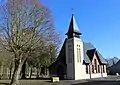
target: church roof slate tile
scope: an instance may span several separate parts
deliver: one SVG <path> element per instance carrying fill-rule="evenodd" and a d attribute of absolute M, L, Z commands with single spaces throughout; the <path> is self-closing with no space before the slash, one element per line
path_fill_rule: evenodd
<path fill-rule="evenodd" d="M 68 32 L 67 31 L 66 35 L 73 36 L 73 33 L 75 33 L 79 35 L 83 34 L 81 33 L 75 19 L 74 15 L 72 15 L 72 16 L 69 27 Z"/>
<path fill-rule="evenodd" d="M 83 42 L 85 43 L 83 43 L 84 55 L 84 59 L 85 63 L 91 63 L 92 60 L 95 52 L 97 52 L 97 54 L 100 60 L 101 64 L 107 64 L 107 62 L 100 53 L 100 51 L 99 53 L 97 49 L 96 51 L 96 48 L 90 43 Z"/>

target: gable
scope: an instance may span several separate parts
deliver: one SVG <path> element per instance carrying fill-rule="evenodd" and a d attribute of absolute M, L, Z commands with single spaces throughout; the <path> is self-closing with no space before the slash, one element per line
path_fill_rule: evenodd
<path fill-rule="evenodd" d="M 98 57 L 97 58 L 96 54 L 95 52 L 92 60 L 92 64 L 94 65 L 95 63 L 95 59 L 96 61 L 97 65 L 100 65 L 100 61 Z"/>
<path fill-rule="evenodd" d="M 95 54 L 101 65 L 102 64 L 107 64 L 107 62 L 106 61 L 100 53 L 100 51 L 99 53 L 97 49 L 96 51 L 96 48 L 90 43 L 83 42 L 85 43 L 83 43 L 84 55 L 84 61 L 87 65 L 87 63 L 91 63 L 94 55 Z"/>
<path fill-rule="evenodd" d="M 98 56 L 101 64 L 107 64 L 107 62 L 104 58 L 100 53 L 100 51 L 99 53 L 96 49 L 96 56 Z"/>
<path fill-rule="evenodd" d="M 90 49 L 92 50 L 87 50 L 87 54 L 91 62 L 92 62 L 95 52 L 96 49 Z"/>

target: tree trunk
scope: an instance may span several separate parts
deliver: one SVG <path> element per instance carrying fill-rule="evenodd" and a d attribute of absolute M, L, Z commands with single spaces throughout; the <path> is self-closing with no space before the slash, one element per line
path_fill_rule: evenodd
<path fill-rule="evenodd" d="M 10 84 L 11 85 L 19 85 L 19 80 L 21 76 L 20 75 L 22 68 L 23 64 L 25 60 L 20 61 L 22 60 L 20 60 L 15 62 L 15 67 L 12 78 Z"/>
<path fill-rule="evenodd" d="M 11 61 L 9 69 L 9 74 L 8 79 L 10 80 L 12 75 L 13 63 Z"/>
<path fill-rule="evenodd" d="M 12 68 L 9 68 L 9 79 L 11 79 Z"/>
<path fill-rule="evenodd" d="M 20 63 L 18 67 L 19 68 L 15 68 L 12 78 L 11 82 L 9 83 L 12 85 L 19 85 L 20 74 L 22 67 L 22 63 Z"/>
<path fill-rule="evenodd" d="M 9 68 L 7 68 L 7 79 L 9 79 Z"/>
<path fill-rule="evenodd" d="M 2 79 L 3 73 L 3 64 L 2 62 L 1 67 L 0 79 Z"/>
<path fill-rule="evenodd" d="M 30 67 L 29 74 L 29 78 L 31 78 L 32 74 L 32 67 Z"/>
<path fill-rule="evenodd" d="M 41 78 L 41 66 L 39 69 L 39 75 Z"/>
<path fill-rule="evenodd" d="M 37 67 L 37 74 L 36 78 L 39 78 L 39 69 Z"/>
<path fill-rule="evenodd" d="M 47 75 L 47 67 L 45 67 L 45 75 Z"/>
<path fill-rule="evenodd" d="M 26 61 L 25 61 L 22 68 L 21 75 L 22 75 L 21 79 L 25 79 L 26 78 L 25 73 L 26 65 Z"/>

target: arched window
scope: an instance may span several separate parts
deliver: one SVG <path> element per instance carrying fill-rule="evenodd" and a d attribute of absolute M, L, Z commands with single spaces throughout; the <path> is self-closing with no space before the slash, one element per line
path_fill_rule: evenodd
<path fill-rule="evenodd" d="M 79 62 L 79 49 L 78 51 L 79 48 L 77 46 L 77 62 Z"/>
<path fill-rule="evenodd" d="M 105 65 L 103 65 L 103 73 L 105 73 Z"/>
<path fill-rule="evenodd" d="M 96 74 L 97 72 L 97 61 L 98 60 L 94 59 L 94 63 Z"/>
<path fill-rule="evenodd" d="M 81 54 L 80 45 L 77 45 L 77 62 L 79 62 L 80 64 L 81 60 Z"/>
<path fill-rule="evenodd" d="M 98 73 L 100 73 L 100 65 L 98 65 Z"/>
<path fill-rule="evenodd" d="M 92 73 L 94 73 L 94 65 L 92 65 Z"/>
<path fill-rule="evenodd" d="M 86 72 L 88 75 L 89 72 L 88 71 L 89 69 L 87 64 L 86 67 Z"/>
<path fill-rule="evenodd" d="M 72 63 L 72 46 L 70 45 L 68 45 L 68 63 Z"/>
<path fill-rule="evenodd" d="M 79 62 L 81 62 L 81 51 L 79 46 Z"/>

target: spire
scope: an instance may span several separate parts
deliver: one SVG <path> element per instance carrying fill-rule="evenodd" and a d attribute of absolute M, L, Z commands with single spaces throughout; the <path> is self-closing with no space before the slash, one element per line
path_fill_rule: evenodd
<path fill-rule="evenodd" d="M 73 13 L 72 16 L 69 27 L 68 32 L 65 34 L 69 37 L 68 38 L 78 37 L 79 39 L 81 34 L 76 22 L 74 15 Z"/>

